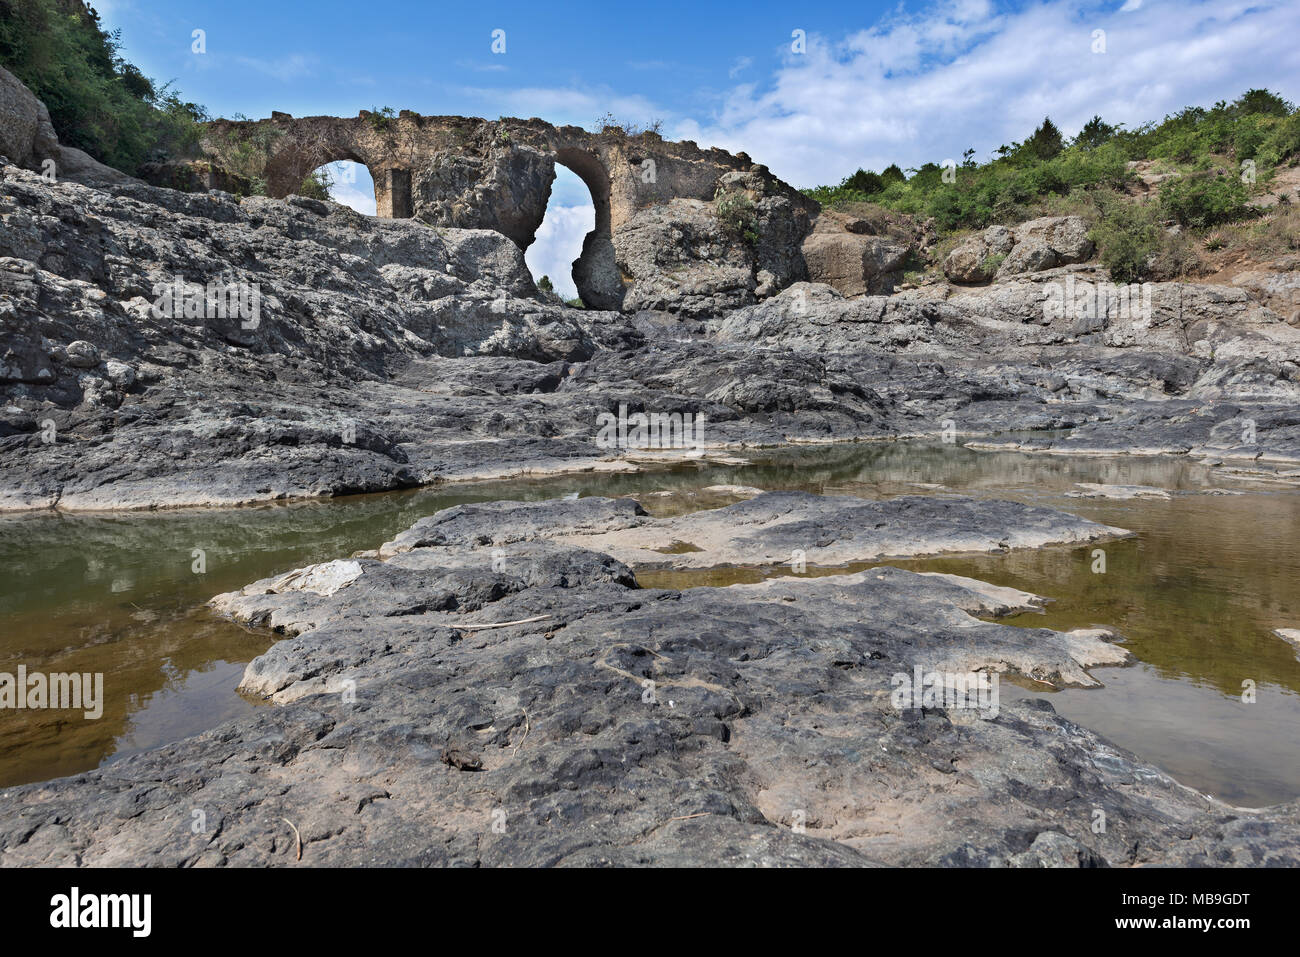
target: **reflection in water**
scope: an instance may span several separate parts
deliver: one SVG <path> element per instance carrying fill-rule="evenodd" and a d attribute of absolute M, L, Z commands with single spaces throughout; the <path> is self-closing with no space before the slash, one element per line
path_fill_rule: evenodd
<path fill-rule="evenodd" d="M 73 773 L 201 731 L 256 705 L 234 693 L 245 664 L 272 640 L 211 616 L 202 606 L 210 596 L 295 567 L 372 548 L 436 509 L 478 500 L 559 498 L 566 494 L 637 495 L 653 515 L 679 514 L 733 500 L 696 491 L 710 485 L 731 484 L 877 497 L 947 490 L 1046 503 L 1140 533 L 1137 539 L 1107 544 L 1107 574 L 1092 575 L 1090 549 L 1050 549 L 890 564 L 969 575 L 1055 597 L 1046 616 L 1025 616 L 1024 624 L 1070 627 L 1104 623 L 1123 633 L 1140 666 L 1099 673 L 1107 689 L 1051 694 L 1056 708 L 1198 787 L 1246 805 L 1272 802 L 1300 795 L 1300 766 L 1294 744 L 1300 721 L 1300 666 L 1289 646 L 1270 635 L 1271 628 L 1300 625 L 1300 494 L 1246 486 L 1252 494 L 1175 496 L 1172 500 L 1098 501 L 1065 497 L 1075 482 L 1143 484 L 1190 491 L 1208 491 L 1226 481 L 1184 458 L 1069 457 L 979 453 L 935 443 L 910 442 L 809 447 L 765 452 L 763 460 L 741 467 L 707 465 L 634 475 L 578 474 L 531 481 L 490 482 L 306 503 L 234 509 L 105 514 L 36 513 L 0 517 L 0 670 L 105 672 L 105 716 L 88 722 L 78 712 L 0 711 L 0 786 Z M 643 585 L 675 587 L 753 581 L 789 568 L 642 573 Z M 1249 677 L 1258 687 L 1257 705 L 1240 704 L 1241 682 Z M 204 551 L 205 572 L 193 572 L 196 548 Z M 845 571 L 809 568 L 810 575 Z"/>

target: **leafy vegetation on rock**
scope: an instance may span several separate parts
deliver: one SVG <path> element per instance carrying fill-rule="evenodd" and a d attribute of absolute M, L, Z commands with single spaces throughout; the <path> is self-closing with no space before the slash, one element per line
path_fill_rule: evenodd
<path fill-rule="evenodd" d="M 757 243 L 759 236 L 758 219 L 753 202 L 744 192 L 720 190 L 715 197 L 717 217 L 724 229 L 751 245 Z"/>
<path fill-rule="evenodd" d="M 105 33 L 93 8 L 57 0 L 0 0 L 0 62 L 45 103 L 61 143 L 86 151 L 96 159 L 132 175 L 146 162 L 189 154 L 199 140 L 199 124 L 209 118 L 204 108 L 184 100 L 166 84 L 160 85 L 120 56 L 120 32 Z"/>
<path fill-rule="evenodd" d="M 881 173 L 860 169 L 838 184 L 803 191 L 826 206 L 847 211 L 873 206 L 931 222 L 939 234 L 954 237 L 995 224 L 1015 223 L 1041 215 L 1080 215 L 1091 225 L 1090 237 L 1115 280 L 1125 282 L 1192 275 L 1205 269 L 1197 251 L 1291 251 L 1293 222 L 1287 211 L 1289 197 L 1283 192 L 1279 199 L 1280 211 L 1247 228 L 1261 211 L 1251 201 L 1282 167 L 1300 161 L 1300 109 L 1271 91 L 1253 88 L 1231 102 L 1221 101 L 1211 108 L 1191 107 L 1130 131 L 1094 115 L 1072 139 L 1067 139 L 1048 117 L 1025 141 L 999 147 L 990 161 L 980 165 L 968 149 L 959 163 L 927 163 L 903 176 L 896 165 Z M 1235 227 L 1207 242 L 1207 231 Z"/>

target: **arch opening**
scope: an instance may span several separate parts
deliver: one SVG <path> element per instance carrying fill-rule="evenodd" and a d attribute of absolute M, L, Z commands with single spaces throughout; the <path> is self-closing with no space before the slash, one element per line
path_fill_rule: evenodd
<path fill-rule="evenodd" d="M 593 205 L 592 228 L 584 236 L 580 256 L 573 262 L 571 274 L 579 297 L 586 308 L 616 310 L 622 307 L 624 287 L 616 262 L 611 230 L 610 176 L 600 158 L 590 148 L 562 147 L 555 151 L 555 162 L 573 173 L 587 188 Z"/>
<path fill-rule="evenodd" d="M 377 215 L 376 188 L 370 173 L 365 165 L 349 160 L 340 160 L 319 166 L 307 175 L 302 188 L 296 190 L 299 194 L 319 198 L 325 198 L 349 207 L 363 214 L 371 216 Z"/>
<path fill-rule="evenodd" d="M 390 218 L 406 218 L 412 216 L 409 171 L 402 169 L 376 169 L 349 145 L 317 142 L 308 147 L 293 145 L 272 155 L 265 164 L 264 175 L 268 195 L 278 199 L 294 193 L 320 198 L 331 198 L 366 214 Z M 367 193 L 373 196 L 373 201 L 367 201 Z"/>
<path fill-rule="evenodd" d="M 535 281 L 541 285 L 544 277 L 548 278 L 555 293 L 567 302 L 581 298 L 574 277 L 574 267 L 581 257 L 585 238 L 595 227 L 595 203 L 584 181 L 566 167 L 558 165 L 543 218 L 525 252 L 525 260 Z"/>

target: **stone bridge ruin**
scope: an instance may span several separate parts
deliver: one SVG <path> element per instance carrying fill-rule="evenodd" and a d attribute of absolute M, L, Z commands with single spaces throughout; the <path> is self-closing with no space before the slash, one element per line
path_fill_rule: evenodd
<path fill-rule="evenodd" d="M 809 276 L 800 248 L 820 207 L 745 155 L 665 140 L 652 131 L 634 135 L 610 126 L 596 134 L 575 126 L 557 127 L 537 119 L 424 116 L 406 110 L 394 116 L 362 111 L 356 118 L 295 117 L 279 112 L 264 120 L 217 120 L 207 125 L 202 150 L 215 168 L 260 176 L 270 197 L 282 198 L 297 191 L 307 175 L 324 164 L 346 159 L 366 166 L 373 179 L 379 217 L 414 218 L 435 226 L 494 229 L 527 249 L 545 214 L 557 163 L 573 171 L 588 186 L 595 208 L 595 223 L 574 266 L 574 279 L 585 306 L 604 309 L 670 309 L 690 316 L 751 303 Z"/>

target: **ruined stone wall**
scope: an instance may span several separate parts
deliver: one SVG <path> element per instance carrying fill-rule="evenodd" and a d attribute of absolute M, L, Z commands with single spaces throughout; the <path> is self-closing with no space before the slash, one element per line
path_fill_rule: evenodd
<path fill-rule="evenodd" d="M 293 117 L 279 112 L 261 121 L 215 121 L 208 126 L 203 150 L 213 162 L 247 178 L 264 181 L 267 194 L 280 198 L 297 190 L 308 173 L 327 163 L 348 159 L 366 166 L 374 180 L 378 215 L 390 218 L 414 217 L 435 226 L 494 229 L 527 249 L 543 219 L 558 162 L 574 171 L 590 189 L 596 214 L 594 230 L 588 235 L 573 274 L 584 303 L 595 308 L 664 308 L 696 313 L 753 302 L 807 276 L 798 249 L 818 206 L 742 154 L 665 140 L 653 132 L 632 136 L 612 128 L 596 134 L 574 126 L 557 127 L 535 118 L 490 120 L 452 116 L 425 116 L 406 111 L 390 118 L 363 110 L 357 117 Z M 738 222 L 719 218 L 716 200 L 720 189 L 741 194 L 745 213 Z M 688 235 L 699 242 L 682 245 Z"/>

